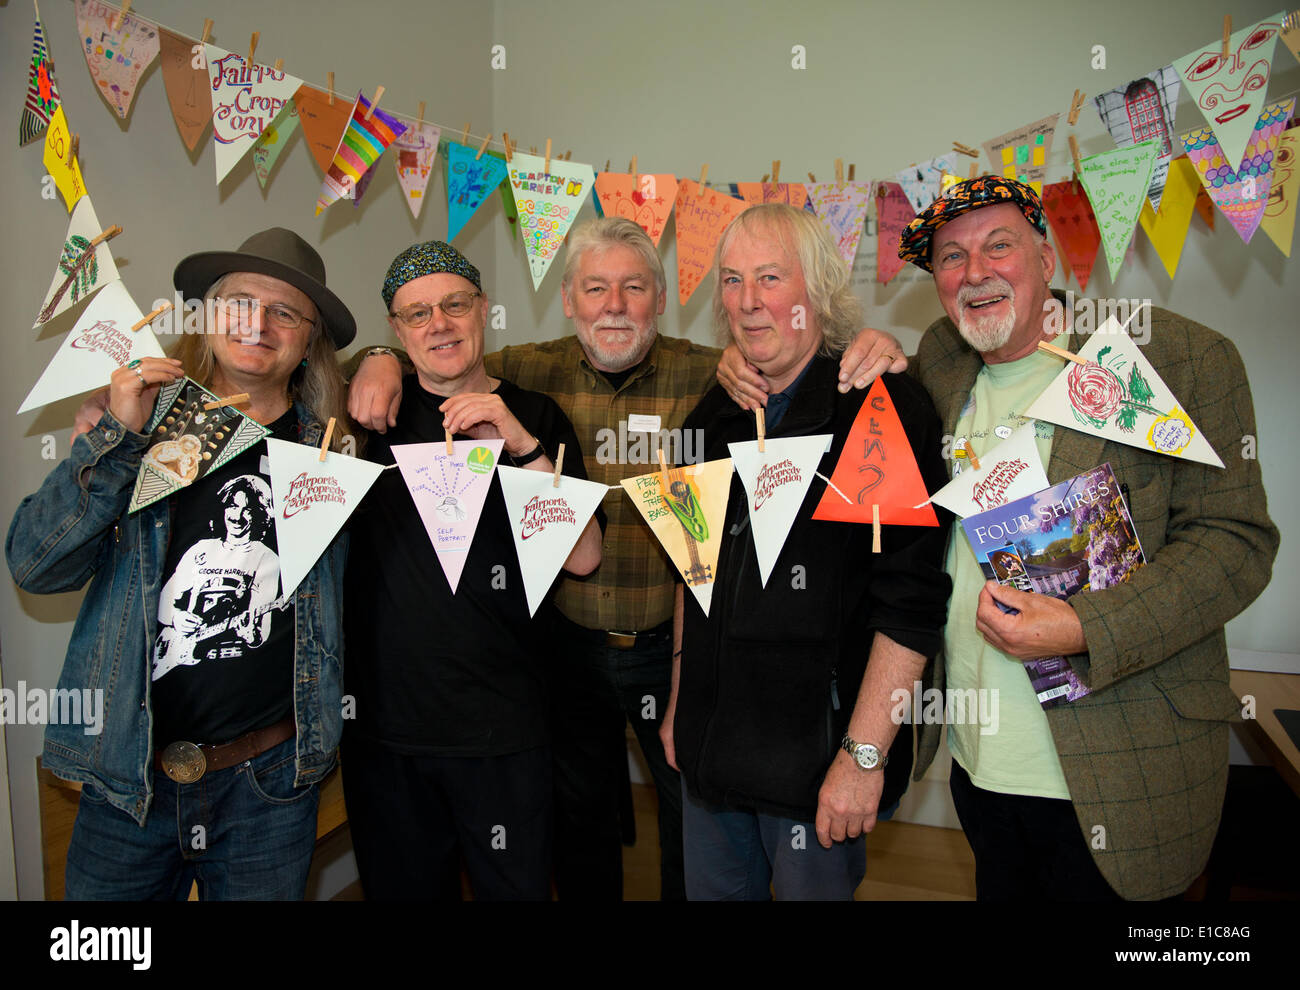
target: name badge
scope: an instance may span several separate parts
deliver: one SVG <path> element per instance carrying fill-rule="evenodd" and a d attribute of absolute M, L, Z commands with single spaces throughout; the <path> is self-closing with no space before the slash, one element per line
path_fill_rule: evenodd
<path fill-rule="evenodd" d="M 661 417 L 657 415 L 630 414 L 627 421 L 627 429 L 629 433 L 638 432 L 658 433 L 661 429 Z"/>

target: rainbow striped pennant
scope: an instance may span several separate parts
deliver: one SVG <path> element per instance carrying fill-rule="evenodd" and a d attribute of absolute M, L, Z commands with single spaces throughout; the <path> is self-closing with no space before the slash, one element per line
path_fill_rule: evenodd
<path fill-rule="evenodd" d="M 316 205 L 316 215 L 340 198 L 355 198 L 358 182 L 392 142 L 406 131 L 407 126 L 394 117 L 377 108 L 366 119 L 372 105 L 360 91 L 347 127 L 342 135 L 331 164 L 322 184 Z"/>

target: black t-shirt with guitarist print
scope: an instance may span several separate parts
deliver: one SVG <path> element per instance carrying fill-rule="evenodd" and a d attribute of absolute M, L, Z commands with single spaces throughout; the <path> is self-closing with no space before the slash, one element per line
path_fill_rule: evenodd
<path fill-rule="evenodd" d="M 280 572 L 266 443 L 260 441 L 172 497 L 172 528 L 158 610 L 158 631 L 151 660 L 154 748 L 161 749 L 176 740 L 221 744 L 281 720 L 293 711 L 294 606 L 280 607 Z M 268 426 L 274 438 L 298 442 L 298 416 L 293 409 Z"/>

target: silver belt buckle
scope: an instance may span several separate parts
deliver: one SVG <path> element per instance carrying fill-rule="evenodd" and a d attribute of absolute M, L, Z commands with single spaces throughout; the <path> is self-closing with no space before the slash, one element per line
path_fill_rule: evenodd
<path fill-rule="evenodd" d="M 205 755 L 197 745 L 189 742 L 177 741 L 168 745 L 162 755 L 163 768 L 168 777 L 178 783 L 184 784 L 196 782 L 204 776 L 207 768 Z"/>

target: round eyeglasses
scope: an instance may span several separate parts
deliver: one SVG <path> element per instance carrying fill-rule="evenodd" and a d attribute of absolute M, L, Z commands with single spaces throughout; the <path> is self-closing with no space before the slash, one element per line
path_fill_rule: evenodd
<path fill-rule="evenodd" d="M 448 294 L 436 303 L 414 303 L 397 312 L 393 312 L 389 315 L 409 328 L 414 329 L 427 325 L 432 319 L 434 308 L 440 308 L 447 317 L 459 317 L 467 315 L 473 307 L 475 300 L 482 294 L 476 291 L 459 291 Z"/>
<path fill-rule="evenodd" d="M 247 325 L 251 323 L 254 314 L 261 311 L 263 323 L 282 331 L 294 331 L 304 324 L 313 325 L 313 320 L 280 303 L 264 303 L 256 297 L 248 296 L 215 297 L 215 299 L 227 318 Z"/>

